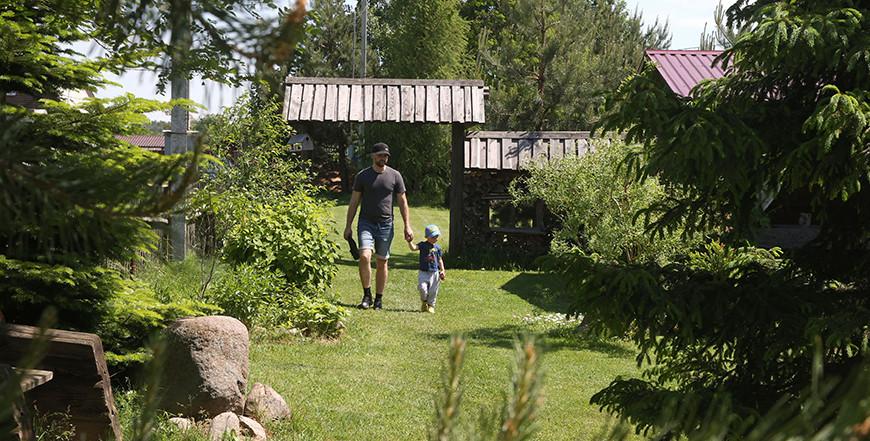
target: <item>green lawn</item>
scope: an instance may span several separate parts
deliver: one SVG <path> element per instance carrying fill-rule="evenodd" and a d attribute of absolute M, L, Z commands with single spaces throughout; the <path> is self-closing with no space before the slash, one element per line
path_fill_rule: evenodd
<path fill-rule="evenodd" d="M 350 309 L 346 334 L 337 342 L 259 343 L 252 344 L 251 381 L 268 383 L 285 396 L 294 409 L 294 419 L 288 430 L 279 430 L 279 439 L 424 440 L 434 414 L 434 398 L 438 392 L 450 334 L 461 333 L 469 338 L 464 374 L 463 419 L 476 420 L 481 412 L 497 412 L 509 384 L 515 335 L 532 330 L 543 330 L 544 404 L 540 414 L 538 440 L 572 439 L 592 440 L 608 418 L 588 404 L 590 396 L 618 375 L 637 375 L 630 346 L 619 343 L 586 340 L 567 333 L 524 323 L 522 317 L 564 310 L 564 300 L 555 294 L 555 284 L 547 274 L 500 271 L 447 270 L 448 278 L 441 288 L 436 315 L 420 313 L 416 290 L 416 258 L 401 239 L 401 221 L 392 248 L 393 264 L 382 311 Z M 358 303 L 361 293 L 355 264 L 344 249 L 333 291 L 338 301 L 349 306 Z M 412 223 L 419 238 L 426 223 L 437 223 L 446 235 L 448 230 L 448 210 L 437 208 L 413 207 Z M 337 228 L 343 228 L 346 206 L 333 207 Z"/>

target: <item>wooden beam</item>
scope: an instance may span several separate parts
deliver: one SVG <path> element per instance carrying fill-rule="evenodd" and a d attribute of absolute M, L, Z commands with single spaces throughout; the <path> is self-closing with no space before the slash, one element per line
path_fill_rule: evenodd
<path fill-rule="evenodd" d="M 373 78 L 332 78 L 310 77 L 298 77 L 288 76 L 285 81 L 285 85 L 302 84 L 349 85 L 378 85 L 401 86 L 446 86 L 450 87 L 455 86 L 468 86 L 485 88 L 484 80 L 454 80 L 424 79 L 395 79 Z"/>
<path fill-rule="evenodd" d="M 561 139 L 590 139 L 590 131 L 506 131 L 473 131 L 468 133 L 468 137 L 491 138 L 538 138 Z"/>
<path fill-rule="evenodd" d="M 451 128 L 451 179 L 449 201 L 450 212 L 449 217 L 450 221 L 449 230 L 450 234 L 449 243 L 449 253 L 453 256 L 463 255 L 463 235 L 464 225 L 463 220 L 464 200 L 464 182 L 465 148 L 464 150 L 466 125 L 461 123 L 452 123 Z"/>

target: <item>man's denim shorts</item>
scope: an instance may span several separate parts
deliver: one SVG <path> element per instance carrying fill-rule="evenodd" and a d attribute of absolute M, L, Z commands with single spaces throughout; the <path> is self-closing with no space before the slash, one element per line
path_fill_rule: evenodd
<path fill-rule="evenodd" d="M 377 256 L 382 259 L 388 259 L 391 244 L 394 234 L 393 221 L 377 222 L 373 222 L 363 219 L 358 219 L 358 233 L 359 249 L 372 249 Z"/>

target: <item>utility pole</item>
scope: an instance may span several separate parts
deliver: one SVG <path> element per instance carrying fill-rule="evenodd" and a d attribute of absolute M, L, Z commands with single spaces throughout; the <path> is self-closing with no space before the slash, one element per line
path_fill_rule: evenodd
<path fill-rule="evenodd" d="M 367 70 L 367 27 L 368 5 L 368 0 L 360 0 L 361 4 L 361 74 L 360 78 L 366 78 Z M 359 127 L 359 137 L 364 146 L 365 144 L 364 131 L 365 124 L 363 121 Z M 365 101 L 365 94 L 363 94 L 363 109 L 367 104 Z"/>
<path fill-rule="evenodd" d="M 170 42 L 170 66 L 172 70 L 170 75 L 171 99 L 190 99 L 189 88 L 190 82 L 187 70 L 180 67 L 188 55 L 192 46 L 191 21 L 191 9 L 190 0 L 172 0 L 170 8 L 171 31 Z M 190 124 L 190 115 L 188 110 L 180 106 L 174 106 L 171 112 L 171 124 L 170 131 L 164 132 L 165 140 L 164 152 L 168 154 L 183 154 L 192 150 L 192 145 L 189 134 Z M 188 250 L 187 223 L 186 215 L 183 211 L 170 214 L 170 240 L 173 260 L 179 261 L 185 259 Z"/>

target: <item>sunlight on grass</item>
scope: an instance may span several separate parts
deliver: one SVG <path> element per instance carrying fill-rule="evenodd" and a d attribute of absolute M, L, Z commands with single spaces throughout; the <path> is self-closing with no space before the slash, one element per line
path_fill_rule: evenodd
<path fill-rule="evenodd" d="M 510 379 L 514 338 L 525 332 L 539 332 L 543 356 L 545 399 L 536 440 L 567 439 L 592 440 L 608 419 L 587 403 L 591 395 L 608 384 L 617 375 L 637 375 L 630 345 L 609 341 L 586 341 L 558 323 L 543 327 L 534 317 L 564 310 L 566 300 L 557 294 L 557 285 L 548 274 L 500 271 L 447 270 L 448 278 L 442 286 L 436 315 L 420 314 L 416 286 L 416 259 L 398 235 L 392 246 L 393 265 L 382 312 L 352 310 L 344 337 L 334 342 L 307 341 L 296 343 L 259 342 L 252 345 L 251 382 L 266 382 L 284 395 L 294 408 L 294 422 L 274 429 L 278 439 L 328 439 L 371 440 L 424 439 L 434 417 L 434 401 L 440 385 L 440 376 L 448 354 L 449 335 L 462 332 L 469 339 L 463 378 L 465 390 L 460 418 L 466 422 L 475 422 L 482 412 L 497 414 Z M 345 249 L 333 290 L 334 297 L 347 306 L 358 303 L 361 293 L 355 264 Z M 448 211 L 442 208 L 413 207 L 412 225 L 418 238 L 426 224 L 437 223 L 446 235 L 448 228 Z M 337 230 L 343 229 L 346 206 L 333 207 Z M 397 218 L 397 230 L 401 231 L 401 221 Z"/>

